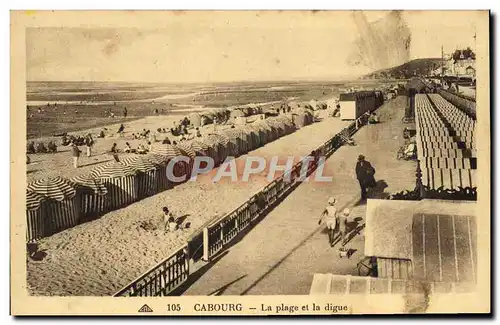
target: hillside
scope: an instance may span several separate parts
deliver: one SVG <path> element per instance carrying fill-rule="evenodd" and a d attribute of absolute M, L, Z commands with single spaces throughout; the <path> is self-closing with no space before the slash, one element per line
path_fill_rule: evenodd
<path fill-rule="evenodd" d="M 424 75 L 428 75 L 432 71 L 439 68 L 441 62 L 441 58 L 425 58 L 421 59 L 415 59 L 398 66 L 386 69 L 378 70 L 369 74 L 365 75 L 364 78 L 370 79 L 387 78 L 391 78 L 406 79 L 410 78 L 414 76 Z"/>

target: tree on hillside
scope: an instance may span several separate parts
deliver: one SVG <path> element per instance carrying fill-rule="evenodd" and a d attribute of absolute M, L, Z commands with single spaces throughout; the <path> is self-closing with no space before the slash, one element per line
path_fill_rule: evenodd
<path fill-rule="evenodd" d="M 458 49 L 453 52 L 452 57 L 455 63 L 456 61 L 463 59 L 471 59 L 475 60 L 476 59 L 476 55 L 475 54 L 471 49 L 470 47 L 465 48 L 467 49 L 458 50 Z"/>

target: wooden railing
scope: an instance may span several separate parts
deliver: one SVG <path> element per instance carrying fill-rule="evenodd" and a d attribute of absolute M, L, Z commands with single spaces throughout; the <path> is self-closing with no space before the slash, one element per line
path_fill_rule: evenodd
<path fill-rule="evenodd" d="M 301 183 L 301 172 L 303 161 L 297 163 L 289 170 L 266 186 L 244 203 L 224 216 L 209 221 L 190 237 L 184 245 L 152 269 L 146 272 L 113 296 L 164 296 L 170 294 L 188 279 L 190 272 L 190 264 L 198 259 L 198 255 L 202 256 L 203 260 L 207 262 L 231 243 L 231 241 L 257 221 L 263 215 L 276 203 L 285 197 L 297 186 Z M 338 133 L 315 150 L 319 155 L 328 157 L 345 143 Z M 340 132 L 352 136 L 362 126 L 367 123 L 368 115 L 363 115 Z M 314 164 L 314 169 L 319 165 Z"/>
<path fill-rule="evenodd" d="M 113 296 L 115 297 L 122 296 L 164 296 L 169 294 L 187 280 L 189 273 L 189 256 L 188 245 L 184 245 L 152 269 L 146 272 L 131 283 L 123 288 Z"/>

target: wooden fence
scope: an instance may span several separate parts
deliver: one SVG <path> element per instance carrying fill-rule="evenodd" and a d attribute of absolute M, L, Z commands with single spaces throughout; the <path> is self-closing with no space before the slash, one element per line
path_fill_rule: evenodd
<path fill-rule="evenodd" d="M 188 245 L 186 244 L 181 247 L 168 257 L 152 269 L 146 272 L 131 283 L 123 288 L 113 296 L 163 296 L 167 295 L 178 287 L 187 280 L 189 273 L 189 256 Z"/>
<path fill-rule="evenodd" d="M 188 279 L 190 272 L 189 264 L 202 257 L 204 261 L 209 261 L 231 243 L 231 241 L 248 228 L 267 212 L 270 207 L 285 197 L 297 186 L 301 183 L 301 171 L 304 160 L 294 165 L 291 170 L 286 171 L 283 175 L 270 183 L 244 203 L 224 216 L 207 222 L 180 248 L 152 269 L 146 272 L 113 296 L 164 296 L 170 294 Z M 327 141 L 314 151 L 319 155 L 328 157 L 345 143 L 341 134 L 352 136 L 362 126 L 367 123 L 368 115 L 363 115 L 356 120 L 338 134 Z M 310 166 L 309 173 L 318 167 L 318 163 L 314 163 Z"/>

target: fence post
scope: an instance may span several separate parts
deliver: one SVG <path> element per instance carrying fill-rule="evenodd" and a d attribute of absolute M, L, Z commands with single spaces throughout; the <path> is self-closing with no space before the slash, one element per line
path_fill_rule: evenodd
<path fill-rule="evenodd" d="M 205 262 L 209 262 L 209 238 L 208 229 L 209 228 L 205 227 L 203 229 L 203 255 L 202 260 Z"/>

